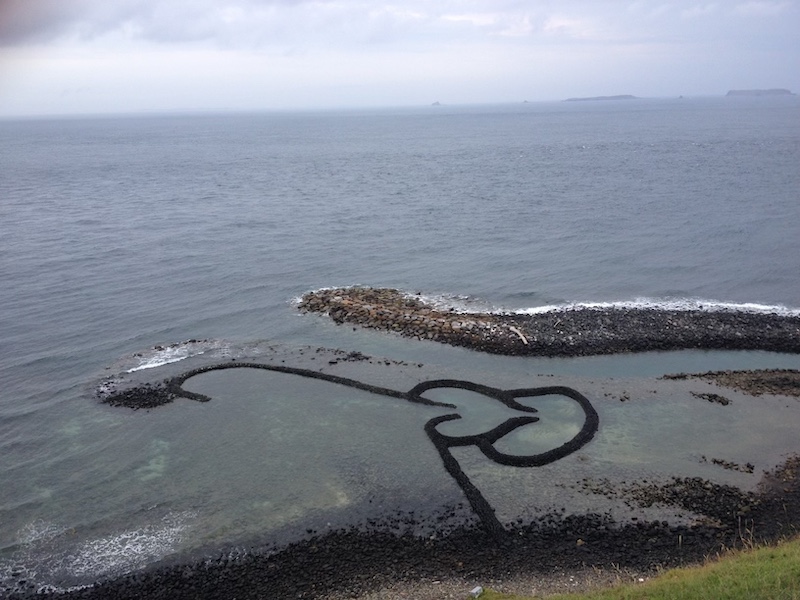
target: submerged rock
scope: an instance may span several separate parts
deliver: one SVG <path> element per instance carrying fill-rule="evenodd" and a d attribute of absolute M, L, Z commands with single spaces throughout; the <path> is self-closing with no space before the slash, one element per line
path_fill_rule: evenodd
<path fill-rule="evenodd" d="M 726 371 L 713 371 L 696 374 L 678 373 L 680 374 L 665 375 L 663 379 L 703 379 L 721 386 L 729 387 L 754 396 L 765 394 L 776 394 L 789 396 L 800 397 L 800 371 L 789 369 L 760 369 L 762 370 Z"/>

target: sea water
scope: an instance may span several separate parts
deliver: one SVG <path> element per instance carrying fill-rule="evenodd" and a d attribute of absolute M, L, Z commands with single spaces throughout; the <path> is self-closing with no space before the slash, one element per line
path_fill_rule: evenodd
<path fill-rule="evenodd" d="M 522 386 L 538 374 L 580 378 L 648 376 L 683 370 L 798 366 L 797 358 L 766 353 L 692 352 L 570 359 L 496 357 L 332 324 L 319 316 L 297 314 L 294 301 L 306 291 L 330 286 L 363 285 L 396 287 L 460 309 L 534 312 L 579 303 L 742 309 L 797 314 L 800 300 L 800 100 L 782 97 L 677 99 L 284 113 L 165 115 L 0 120 L 0 576 L 23 573 L 40 585 L 79 585 L 179 554 L 276 538 L 278 532 L 333 527 L 345 506 L 378 516 L 408 509 L 431 510 L 461 501 L 460 492 L 442 471 L 421 427 L 434 413 L 359 391 L 282 375 L 232 371 L 195 378 L 186 384 L 216 397 L 209 405 L 182 401 L 146 413 L 100 406 L 93 394 L 100 381 L 124 373 L 152 382 L 201 362 L 268 359 L 319 369 L 306 347 L 342 348 L 404 364 L 352 366 L 373 383 L 408 391 L 421 377 L 476 376 Z"/>

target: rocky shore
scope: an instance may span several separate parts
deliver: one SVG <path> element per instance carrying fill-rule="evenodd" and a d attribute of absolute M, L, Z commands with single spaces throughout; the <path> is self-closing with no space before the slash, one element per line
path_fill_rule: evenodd
<path fill-rule="evenodd" d="M 574 356 L 662 350 L 698 349 L 755 350 L 800 353 L 800 317 L 775 314 L 736 311 L 670 310 L 643 308 L 569 308 L 536 314 L 492 313 L 469 313 L 437 308 L 421 299 L 391 288 L 363 288 L 353 287 L 313 291 L 304 295 L 298 306 L 300 311 L 326 314 L 338 324 L 349 324 L 396 333 L 406 337 L 443 343 L 495 354 L 542 356 Z"/>
<path fill-rule="evenodd" d="M 675 477 L 670 480 L 611 483 L 601 477 L 577 481 L 571 493 L 603 496 L 637 509 L 658 505 L 678 507 L 698 515 L 688 526 L 641 519 L 623 523 L 615 522 L 609 514 L 547 514 L 531 522 L 506 523 L 507 535 L 497 538 L 464 517 L 466 506 L 454 507 L 450 514 L 429 515 L 425 520 L 436 532 L 440 520 L 464 519 L 461 526 L 438 535 L 420 536 L 398 533 L 411 521 L 421 522 L 419 515 L 399 514 L 384 520 L 321 535 L 309 530 L 309 537 L 279 548 L 255 546 L 206 558 L 180 559 L 62 594 L 57 597 L 83 600 L 161 598 L 175 599 L 278 598 L 338 600 L 351 597 L 372 600 L 466 598 L 475 584 L 515 593 L 574 591 L 582 587 L 646 578 L 664 568 L 695 563 L 726 548 L 771 541 L 800 532 L 800 456 L 792 455 L 774 469 L 763 471 L 757 489 L 750 491 L 696 477 Z M 703 379 L 751 393 L 797 396 L 798 371 L 786 370 L 712 372 L 669 376 L 668 380 Z M 121 399 L 138 401 L 159 389 L 147 405 L 156 405 L 165 395 L 176 391 L 168 382 L 163 387 L 147 386 Z M 753 471 L 753 465 L 728 463 L 710 456 L 708 460 L 725 469 Z M 369 358 L 357 354 L 353 360 Z"/>
<path fill-rule="evenodd" d="M 603 496 L 635 509 L 669 505 L 698 515 L 691 525 L 641 519 L 619 523 L 608 514 L 547 514 L 531 522 L 505 523 L 505 535 L 493 536 L 473 520 L 464 519 L 465 506 L 453 507 L 450 514 L 426 516 L 435 531 L 438 521 L 457 519 L 460 525 L 434 536 L 418 536 L 398 533 L 415 515 L 399 514 L 382 521 L 321 534 L 308 530 L 308 537 L 282 547 L 256 546 L 206 557 L 178 558 L 87 587 L 44 595 L 80 600 L 162 598 L 179 599 L 274 598 L 311 599 L 466 598 L 474 584 L 515 593 L 566 591 L 564 581 L 578 581 L 587 586 L 613 582 L 620 572 L 645 578 L 665 568 L 695 563 L 726 548 L 771 541 L 800 532 L 800 456 L 791 455 L 778 467 L 762 473 L 759 485 L 753 492 L 695 477 L 611 484 L 601 478 L 577 481 L 571 493 Z M 308 293 L 299 304 L 302 311 L 327 314 L 335 321 L 500 354 L 560 356 L 690 348 L 732 348 L 800 352 L 800 318 L 768 314 L 723 312 L 604 309 L 563 310 L 537 315 L 466 313 L 440 309 L 394 289 L 346 288 Z M 800 395 L 800 375 L 795 369 L 793 370 L 725 371 L 667 376 L 672 380 L 702 380 L 750 394 Z M 179 386 L 191 375 L 209 370 L 205 366 L 165 381 L 122 390 L 104 389 L 99 400 L 110 405 L 151 409 L 186 394 Z M 729 462 L 709 455 L 708 460 L 724 469 L 752 473 L 754 465 Z M 691 394 L 711 403 L 726 405 L 728 400 L 719 394 L 704 391 Z M 21 582 L 11 599 L 42 596 Z M 316 373 L 312 376 L 336 383 L 352 382 L 336 375 Z M 342 351 L 340 360 L 364 361 L 370 357 Z M 300 369 L 282 366 L 270 369 L 298 374 Z"/>
<path fill-rule="evenodd" d="M 446 581 L 451 588 L 463 582 L 459 599 L 468 597 L 469 585 L 490 584 L 497 589 L 513 590 L 506 583 L 523 580 L 542 589 L 569 572 L 582 579 L 591 571 L 595 581 L 614 581 L 607 573 L 632 573 L 646 577 L 660 569 L 697 562 L 724 549 L 767 541 L 797 533 L 800 523 L 800 458 L 794 457 L 764 476 L 757 492 L 747 492 L 695 478 L 678 478 L 663 485 L 642 483 L 624 491 L 629 501 L 644 506 L 657 502 L 684 506 L 708 518 L 690 526 L 671 526 L 664 522 L 643 522 L 619 526 L 603 515 L 564 516 L 551 514 L 534 523 L 513 527 L 502 541 L 468 526 L 441 538 L 391 534 L 392 522 L 371 531 L 353 528 L 303 540 L 281 549 L 254 550 L 186 563 L 157 566 L 87 587 L 57 594 L 61 598 L 77 600 L 167 598 L 174 600 L 285 598 L 358 598 L 392 588 L 389 598 L 410 597 L 403 590 L 420 589 L 420 582 L 429 582 L 422 597 L 441 598 L 434 582 Z M 619 490 L 600 488 L 591 493 L 620 494 Z M 13 595 L 9 598 L 42 597 L 33 593 Z M 398 515 L 398 521 L 410 516 Z"/>
<path fill-rule="evenodd" d="M 735 389 L 754 396 L 759 396 L 763 394 L 778 394 L 788 396 L 800 397 L 800 371 L 785 369 L 767 369 L 763 370 L 733 371 L 714 371 L 697 374 L 691 374 L 683 373 L 664 376 L 664 379 L 682 380 L 691 379 L 700 379 L 712 382 L 718 385 Z"/>

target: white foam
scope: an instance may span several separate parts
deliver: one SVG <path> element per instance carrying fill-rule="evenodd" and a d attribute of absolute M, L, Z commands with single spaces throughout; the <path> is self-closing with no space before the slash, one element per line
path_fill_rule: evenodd
<path fill-rule="evenodd" d="M 143 370 L 154 368 L 184 360 L 189 357 L 189 355 L 172 358 L 154 358 L 144 362 L 138 366 L 127 370 L 126 372 L 131 373 Z M 201 352 L 197 354 L 203 354 Z"/>
<path fill-rule="evenodd" d="M 753 303 L 736 303 L 696 298 L 669 298 L 665 299 L 641 297 L 630 300 L 599 302 L 573 302 L 516 309 L 510 309 L 491 304 L 481 299 L 465 295 L 439 294 L 423 294 L 399 290 L 403 297 L 420 301 L 431 307 L 441 311 L 450 311 L 462 314 L 487 313 L 502 314 L 537 314 L 587 309 L 605 310 L 612 309 L 643 309 L 681 311 L 738 312 L 762 314 L 776 314 L 782 316 L 800 316 L 800 308 L 793 308 L 782 305 L 772 305 Z M 352 285 L 319 288 L 313 291 L 324 291 L 334 289 L 350 289 L 364 286 Z M 292 303 L 299 304 L 303 297 L 292 298 Z"/>
<path fill-rule="evenodd" d="M 15 591 L 16 582 L 22 578 L 42 591 L 63 592 L 78 589 L 86 585 L 64 586 L 62 582 L 71 581 L 77 584 L 82 580 L 86 583 L 108 576 L 118 576 L 163 558 L 176 550 L 189 521 L 196 517 L 196 513 L 189 511 L 167 513 L 158 521 L 139 528 L 88 539 L 72 543 L 74 532 L 68 535 L 67 528 L 51 523 L 36 521 L 25 526 L 18 534 L 23 547 L 8 561 L 0 561 L 0 591 Z"/>
<path fill-rule="evenodd" d="M 643 309 L 677 311 L 730 312 L 738 312 L 760 314 L 776 314 L 782 316 L 800 316 L 800 309 L 792 308 L 781 305 L 769 305 L 753 303 L 734 303 L 703 299 L 684 298 L 670 299 L 637 298 L 632 300 L 607 302 L 581 302 L 525 308 L 512 311 L 516 314 L 539 314 L 551 312 L 561 312 L 573 310 Z"/>
<path fill-rule="evenodd" d="M 491 304 L 483 300 L 466 295 L 436 294 L 422 294 L 403 292 L 404 297 L 417 300 L 425 304 L 443 312 L 453 311 L 460 314 L 479 313 L 493 313 L 508 312 L 501 308 Z"/>
<path fill-rule="evenodd" d="M 289 303 L 294 306 L 299 306 L 303 301 L 305 295 L 311 293 L 318 293 L 333 290 L 344 290 L 371 287 L 358 284 L 351 284 L 353 285 L 331 286 L 319 287 L 305 292 L 299 296 L 292 297 Z"/>
<path fill-rule="evenodd" d="M 160 559 L 172 552 L 181 538 L 181 533 L 186 527 L 183 523 L 183 519 L 176 519 L 174 514 L 169 518 L 165 517 L 163 526 L 148 526 L 142 529 L 127 531 L 109 536 L 86 541 L 68 558 L 65 566 L 73 575 L 97 577 L 118 574 L 143 567 L 149 562 Z"/>
<path fill-rule="evenodd" d="M 20 543 L 27 545 L 42 541 L 46 541 L 54 538 L 66 531 L 66 528 L 40 519 L 38 519 L 29 523 L 22 527 L 18 534 L 18 538 Z"/>
<path fill-rule="evenodd" d="M 675 298 L 665 299 L 641 297 L 630 300 L 599 302 L 573 302 L 532 307 L 512 310 L 491 305 L 481 300 L 466 296 L 456 296 L 444 294 L 427 295 L 404 293 L 405 297 L 417 299 L 439 310 L 468 314 L 481 312 L 499 314 L 539 314 L 551 312 L 561 312 L 575 310 L 642 309 L 680 311 L 729 312 L 738 312 L 762 314 L 776 314 L 782 316 L 800 316 L 800 309 L 779 305 L 770 305 L 754 303 L 737 303 L 695 298 Z"/>
<path fill-rule="evenodd" d="M 150 369 L 178 362 L 194 356 L 202 355 L 206 352 L 213 349 L 218 349 L 224 343 L 217 340 L 203 340 L 199 341 L 190 341 L 156 347 L 145 353 L 142 353 L 134 357 L 138 363 L 124 371 L 130 373 Z"/>

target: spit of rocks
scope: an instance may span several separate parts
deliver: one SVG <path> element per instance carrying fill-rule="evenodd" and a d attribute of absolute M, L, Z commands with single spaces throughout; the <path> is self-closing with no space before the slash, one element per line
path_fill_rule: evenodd
<path fill-rule="evenodd" d="M 298 307 L 301 311 L 326 314 L 337 324 L 347 323 L 367 328 L 393 332 L 409 338 L 429 340 L 495 354 L 543 356 L 575 356 L 665 350 L 695 349 L 760 350 L 800 354 L 800 316 L 725 310 L 668 310 L 653 308 L 567 308 L 534 314 L 459 312 L 454 309 L 440 309 L 415 296 L 390 288 L 349 287 L 311 291 L 302 297 Z"/>

